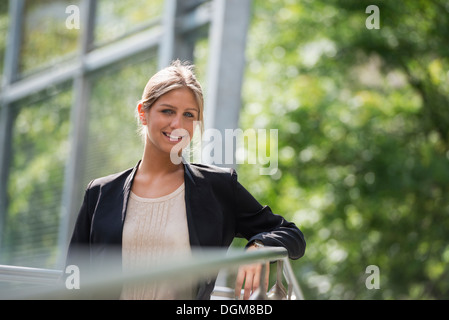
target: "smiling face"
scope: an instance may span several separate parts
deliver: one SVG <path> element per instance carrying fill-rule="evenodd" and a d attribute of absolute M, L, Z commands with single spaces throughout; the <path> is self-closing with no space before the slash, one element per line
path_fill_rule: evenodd
<path fill-rule="evenodd" d="M 178 143 L 182 143 L 183 148 L 190 142 L 193 135 L 195 122 L 199 120 L 199 114 L 200 110 L 194 95 L 190 89 L 183 87 L 168 92 L 157 99 L 148 111 L 144 111 L 141 103 L 138 107 L 139 117 L 142 125 L 146 126 L 146 138 L 145 136 L 146 145 L 154 150 L 169 154 Z"/>

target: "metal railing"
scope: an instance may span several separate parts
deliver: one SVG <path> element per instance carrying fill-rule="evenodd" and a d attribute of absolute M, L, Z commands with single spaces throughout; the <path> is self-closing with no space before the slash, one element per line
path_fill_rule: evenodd
<path fill-rule="evenodd" d="M 261 278 L 264 274 L 266 262 L 276 263 L 276 280 L 274 286 L 269 290 L 262 287 L 262 291 L 254 292 L 249 299 L 257 300 L 261 299 L 286 300 L 304 300 L 303 294 L 294 274 L 285 248 L 271 247 L 251 251 L 231 250 L 227 251 L 217 250 L 205 250 L 193 253 L 191 257 L 181 260 L 166 261 L 157 267 L 150 270 L 146 269 L 137 270 L 131 274 L 118 276 L 116 270 L 103 270 L 89 281 L 84 288 L 93 289 L 97 292 L 107 292 L 111 289 L 127 281 L 138 282 L 143 280 L 147 283 L 156 283 L 166 280 L 179 283 L 188 278 L 202 278 L 215 275 L 221 270 L 237 269 L 240 265 L 255 263 L 261 263 L 263 267 Z M 62 282 L 64 270 L 47 269 L 0 265 L 0 299 L 70 299 L 69 291 Z M 235 299 L 233 288 L 217 285 L 212 294 L 211 299 L 217 300 L 224 299 Z M 25 290 L 2 290 L 1 282 L 19 284 L 27 286 Z M 285 280 L 286 286 L 282 285 Z"/>

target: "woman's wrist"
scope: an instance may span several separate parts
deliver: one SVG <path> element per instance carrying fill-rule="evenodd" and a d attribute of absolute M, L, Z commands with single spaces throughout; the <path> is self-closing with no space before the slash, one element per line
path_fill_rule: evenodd
<path fill-rule="evenodd" d="M 263 242 L 262 242 L 259 240 L 255 240 L 251 242 L 249 246 L 249 247 L 258 248 L 263 248 L 264 246 Z"/>

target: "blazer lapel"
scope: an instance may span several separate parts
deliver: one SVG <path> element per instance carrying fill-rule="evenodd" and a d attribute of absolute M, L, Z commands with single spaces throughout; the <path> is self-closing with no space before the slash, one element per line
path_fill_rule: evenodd
<path fill-rule="evenodd" d="M 127 178 L 123 187 L 123 204 L 121 213 L 121 217 L 122 227 L 126 216 L 127 206 L 132 184 L 133 181 L 141 160 L 139 160 L 137 164 L 133 169 Z"/>
<path fill-rule="evenodd" d="M 200 172 L 191 166 L 186 162 L 184 162 L 185 172 L 185 197 L 187 221 L 191 247 L 197 251 L 209 246 L 219 246 L 221 237 L 221 230 L 216 226 L 220 224 L 220 220 L 217 216 L 217 207 L 212 205 L 211 201 L 213 197 L 211 189 Z M 213 290 L 216 276 L 212 276 L 201 280 L 198 285 L 196 299 L 209 299 Z"/>

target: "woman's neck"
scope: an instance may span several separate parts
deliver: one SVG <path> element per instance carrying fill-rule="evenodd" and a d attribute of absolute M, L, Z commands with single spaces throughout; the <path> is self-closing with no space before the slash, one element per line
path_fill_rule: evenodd
<path fill-rule="evenodd" d="M 171 193 L 178 188 L 184 181 L 184 168 L 183 163 L 176 164 L 171 161 L 170 156 L 157 149 L 145 146 L 144 152 L 132 185 L 132 192 L 141 197 L 146 198 L 157 198 Z"/>
<path fill-rule="evenodd" d="M 153 176 L 160 176 L 174 173 L 184 168 L 182 162 L 180 164 L 176 164 L 171 161 L 170 155 L 150 147 L 146 143 L 144 151 L 141 162 L 139 166 L 139 170 L 141 174 Z"/>

